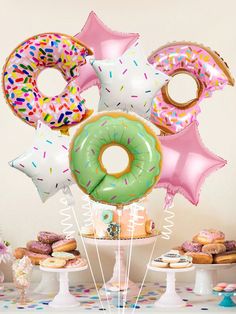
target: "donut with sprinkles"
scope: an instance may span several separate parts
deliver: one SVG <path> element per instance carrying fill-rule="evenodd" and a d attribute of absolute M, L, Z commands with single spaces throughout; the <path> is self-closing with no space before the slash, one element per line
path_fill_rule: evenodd
<path fill-rule="evenodd" d="M 3 87 L 6 99 L 14 113 L 24 121 L 30 125 L 36 127 L 38 119 L 42 121 L 53 129 L 63 128 L 68 129 L 69 127 L 78 123 L 87 116 L 89 112 L 85 106 L 85 100 L 80 97 L 80 88 L 78 84 L 77 79 L 80 73 L 80 67 L 86 63 L 85 57 L 92 54 L 92 51 L 77 39 L 67 35 L 56 33 L 44 33 L 32 37 L 26 40 L 17 47 L 9 56 L 4 66 L 3 75 Z M 43 94 L 37 87 L 37 78 L 40 72 L 46 68 L 54 68 L 60 71 L 67 83 L 61 94 L 50 97 Z"/>
<path fill-rule="evenodd" d="M 156 69 L 163 72 L 172 77 L 180 73 L 190 74 L 196 82 L 197 88 L 196 97 L 185 103 L 179 103 L 172 99 L 168 92 L 168 84 L 163 87 L 155 96 L 152 103 L 151 121 L 159 127 L 164 133 L 171 134 L 178 133 L 198 118 L 196 117 L 201 111 L 199 104 L 204 98 L 209 97 L 215 91 L 221 89 L 226 85 L 234 85 L 234 79 L 231 74 L 227 65 L 221 57 L 215 52 L 208 48 L 198 44 L 190 42 L 174 42 L 161 47 L 152 53 L 148 60 Z"/>
<path fill-rule="evenodd" d="M 162 156 L 160 143 L 156 135 L 144 120 L 136 116 L 118 111 L 111 111 L 98 114 L 87 120 L 80 126 L 71 143 L 70 152 L 70 167 L 73 175 L 79 187 L 95 201 L 121 207 L 126 204 L 136 201 L 151 192 L 157 181 L 159 180 L 162 162 Z M 102 157 L 105 150 L 111 146 L 121 146 L 127 153 L 129 160 L 127 167 L 122 171 L 118 173 L 112 173 L 108 171 L 102 161 Z"/>

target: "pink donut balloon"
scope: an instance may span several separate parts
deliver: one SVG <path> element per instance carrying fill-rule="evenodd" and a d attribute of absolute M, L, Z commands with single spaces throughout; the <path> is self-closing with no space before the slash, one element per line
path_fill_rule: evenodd
<path fill-rule="evenodd" d="M 32 37 L 26 40 L 17 47 L 9 56 L 4 66 L 3 75 L 3 87 L 6 99 L 13 112 L 24 121 L 35 128 L 39 119 L 52 128 L 66 130 L 71 126 L 76 124 L 86 117 L 89 113 L 85 106 L 85 100 L 80 97 L 80 88 L 78 82 L 78 78 L 80 74 L 80 67 L 86 63 L 85 57 L 92 54 L 91 50 L 77 39 L 70 36 L 58 33 L 43 33 Z M 40 72 L 46 68 L 54 68 L 60 71 L 67 82 L 66 87 L 60 95 L 56 95 L 52 97 L 48 97 L 41 92 L 37 86 L 37 79 Z"/>
<path fill-rule="evenodd" d="M 178 103 L 171 98 L 168 92 L 168 84 L 166 85 L 158 92 L 153 101 L 153 105 L 150 119 L 155 124 L 165 133 L 170 134 L 178 133 L 198 118 L 197 117 L 201 110 L 199 106 L 200 101 L 209 96 L 216 90 L 222 89 L 226 84 L 233 86 L 234 84 L 234 79 L 231 74 L 227 65 L 221 57 L 215 52 L 210 49 L 198 44 L 189 42 L 175 42 L 166 45 L 153 52 L 148 61 L 161 71 L 172 77 L 180 73 L 188 74 L 193 77 L 197 84 L 197 94 L 195 98 L 185 103 Z"/>

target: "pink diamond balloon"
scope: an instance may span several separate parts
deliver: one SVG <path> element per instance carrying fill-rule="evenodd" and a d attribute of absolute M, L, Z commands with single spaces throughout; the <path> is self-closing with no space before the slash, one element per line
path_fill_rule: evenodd
<path fill-rule="evenodd" d="M 134 44 L 139 37 L 139 34 L 135 33 L 123 33 L 111 30 L 98 18 L 96 14 L 92 11 L 89 15 L 87 20 L 81 32 L 73 37 L 75 37 L 84 43 L 85 43 L 93 50 L 95 59 L 112 59 L 116 58 L 120 56 L 133 44 Z M 79 85 L 81 87 L 81 91 L 83 91 L 90 87 L 94 85 L 100 85 L 96 74 L 91 65 L 87 62 L 80 70 Z"/>
<path fill-rule="evenodd" d="M 173 199 L 176 193 L 180 193 L 194 205 L 198 205 L 201 187 L 206 177 L 216 170 L 224 166 L 227 162 L 214 154 L 207 149 L 202 142 L 197 126 L 197 122 L 193 122 L 192 124 L 182 131 L 174 135 L 159 137 L 162 145 L 163 155 L 163 165 L 161 177 L 156 187 L 161 187 L 167 190 L 165 205 L 166 208 L 170 207 L 173 201 Z"/>

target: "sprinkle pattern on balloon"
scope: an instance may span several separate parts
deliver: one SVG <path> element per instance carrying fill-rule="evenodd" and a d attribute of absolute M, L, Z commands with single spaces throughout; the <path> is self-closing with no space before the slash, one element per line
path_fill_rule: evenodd
<path fill-rule="evenodd" d="M 92 11 L 89 15 L 84 26 L 81 31 L 81 32 L 74 36 L 76 38 L 87 44 L 93 51 L 95 59 L 112 59 L 116 58 L 120 56 L 131 46 L 136 42 L 140 35 L 136 33 L 125 33 L 111 30 L 108 26 L 106 26 L 100 18 Z M 78 83 L 82 91 L 83 91 L 94 85 L 99 86 L 99 81 L 95 71 L 90 64 L 91 63 L 86 63 L 80 70 L 80 75 L 78 78 Z"/>
<path fill-rule="evenodd" d="M 171 43 L 155 51 L 148 59 L 149 62 L 155 66 L 155 68 L 171 76 L 175 75 L 182 72 L 190 74 L 196 81 L 198 85 L 198 90 L 196 98 L 185 104 L 179 104 L 174 101 L 168 96 L 168 92 L 164 90 L 158 92 L 153 101 L 153 106 L 151 116 L 151 121 L 159 127 L 166 133 L 177 133 L 197 119 L 197 116 L 201 111 L 199 104 L 204 98 L 211 96 L 214 91 L 221 89 L 226 85 L 234 85 L 234 80 L 230 73 L 227 64 L 220 57 L 217 53 L 201 45 L 189 42 L 178 42 L 174 43 Z"/>
<path fill-rule="evenodd" d="M 80 71 L 80 67 L 86 63 L 85 57 L 92 52 L 77 40 L 69 36 L 56 33 L 46 33 L 32 37 L 24 42 L 15 49 L 9 57 L 4 67 L 4 75 L 3 79 L 4 91 L 8 103 L 15 114 L 29 124 L 36 127 L 38 120 L 42 120 L 46 124 L 52 128 L 59 128 L 65 126 L 69 127 L 81 121 L 86 115 L 85 101 L 80 95 L 80 87 L 77 81 Z M 55 68 L 61 72 L 67 83 L 66 87 L 60 95 L 49 97 L 40 92 L 37 86 L 37 78 L 40 72 L 46 68 Z"/>
<path fill-rule="evenodd" d="M 48 198 L 52 196 L 61 189 L 65 188 L 73 183 L 74 183 L 69 166 L 69 160 L 68 156 L 69 152 L 69 144 L 70 140 L 68 136 L 63 135 L 59 135 L 59 133 L 53 131 L 46 125 L 39 121 L 37 126 L 35 138 L 33 145 L 24 153 L 9 163 L 13 167 L 21 171 L 31 178 L 37 189 L 42 201 L 45 202 Z"/>
<path fill-rule="evenodd" d="M 169 81 L 169 77 L 165 74 L 155 69 L 152 65 L 148 64 L 146 59 L 139 47 L 138 43 L 137 43 L 127 51 L 124 55 L 114 60 L 90 60 L 93 67 L 96 72 L 101 84 L 101 95 L 98 108 L 99 111 L 108 110 L 110 111 L 115 110 L 133 111 L 137 113 L 141 116 L 147 119 L 150 117 L 150 112 L 152 100 L 159 89 Z"/>

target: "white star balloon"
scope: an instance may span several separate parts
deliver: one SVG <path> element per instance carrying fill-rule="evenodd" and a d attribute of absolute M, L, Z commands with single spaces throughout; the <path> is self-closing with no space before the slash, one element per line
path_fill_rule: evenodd
<path fill-rule="evenodd" d="M 55 131 L 52 131 L 50 128 L 39 121 L 37 126 L 35 139 L 33 145 L 24 153 L 9 163 L 13 167 L 21 171 L 31 178 L 37 189 L 42 201 L 44 202 L 58 191 L 74 183 L 69 166 L 69 159 L 68 155 L 70 138 L 68 136 L 62 135 Z"/>
<path fill-rule="evenodd" d="M 122 56 L 112 60 L 102 60 L 90 59 L 90 62 L 96 72 L 101 84 L 100 99 L 98 107 L 99 111 L 110 110 L 108 111 L 117 110 L 132 111 L 149 120 L 152 100 L 159 89 L 169 81 L 170 77 L 163 73 L 156 70 L 153 66 L 148 63 L 137 42 L 135 45 L 125 52 Z"/>

